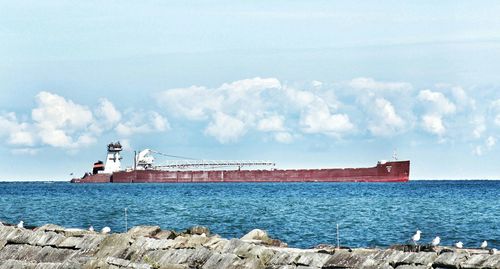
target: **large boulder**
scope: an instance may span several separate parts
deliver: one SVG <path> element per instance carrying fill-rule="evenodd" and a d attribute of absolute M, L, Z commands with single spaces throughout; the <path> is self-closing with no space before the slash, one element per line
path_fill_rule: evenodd
<path fill-rule="evenodd" d="M 250 241 L 257 240 L 264 241 L 269 239 L 269 237 L 266 231 L 258 229 L 254 229 L 246 234 L 242 237 L 239 239 L 246 241 Z"/>
<path fill-rule="evenodd" d="M 161 230 L 159 226 L 136 226 L 128 230 L 127 234 L 131 236 L 134 239 L 140 237 L 152 237 L 158 234 Z"/>
<path fill-rule="evenodd" d="M 195 226 L 188 228 L 186 232 L 188 234 L 195 234 L 200 235 L 204 234 L 208 236 L 210 234 L 210 230 L 207 227 L 203 226 Z"/>
<path fill-rule="evenodd" d="M 273 239 L 269 237 L 266 231 L 258 229 L 254 229 L 240 238 L 241 240 L 258 244 L 262 244 L 270 246 L 283 247 L 287 247 L 287 244 L 277 239 Z"/>

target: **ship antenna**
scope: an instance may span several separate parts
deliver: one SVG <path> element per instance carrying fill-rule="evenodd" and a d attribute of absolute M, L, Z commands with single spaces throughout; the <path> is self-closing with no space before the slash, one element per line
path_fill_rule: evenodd
<path fill-rule="evenodd" d="M 393 154 L 393 160 L 396 161 L 398 160 L 397 149 L 394 149 Z"/>

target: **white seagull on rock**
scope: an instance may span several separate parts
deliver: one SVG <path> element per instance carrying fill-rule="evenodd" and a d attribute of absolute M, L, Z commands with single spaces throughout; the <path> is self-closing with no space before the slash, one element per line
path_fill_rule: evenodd
<path fill-rule="evenodd" d="M 421 236 L 421 231 L 419 230 L 417 230 L 415 234 L 412 236 L 412 240 L 414 243 L 415 245 L 416 243 L 416 242 L 420 240 Z"/>
<path fill-rule="evenodd" d="M 486 240 L 482 242 L 481 247 L 483 249 L 487 249 L 485 248 L 489 245 L 488 244 Z"/>
<path fill-rule="evenodd" d="M 87 229 L 91 232 L 94 232 L 94 228 L 91 224 L 90 227 Z"/>
<path fill-rule="evenodd" d="M 103 234 L 107 234 L 111 232 L 111 229 L 110 228 L 106 226 L 107 227 L 102 228 L 101 233 Z"/>
<path fill-rule="evenodd" d="M 24 223 L 22 220 L 17 224 L 17 228 L 24 228 Z"/>
<path fill-rule="evenodd" d="M 463 248 L 463 243 L 460 241 L 455 244 L 456 248 L 460 248 L 459 249 Z"/>
<path fill-rule="evenodd" d="M 437 236 L 432 240 L 432 246 L 438 246 L 440 243 L 440 238 L 441 237 Z"/>

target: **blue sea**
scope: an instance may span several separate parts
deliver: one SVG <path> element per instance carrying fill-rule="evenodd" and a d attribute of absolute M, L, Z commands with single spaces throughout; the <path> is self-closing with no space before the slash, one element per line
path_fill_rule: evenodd
<path fill-rule="evenodd" d="M 87 227 L 91 225 L 98 229 L 109 225 L 115 232 L 125 231 L 125 208 L 127 208 L 127 227 L 135 225 L 158 225 L 165 229 L 183 230 L 194 225 L 208 226 L 212 232 L 228 238 L 240 237 L 254 228 L 266 229 L 270 235 L 285 242 L 294 247 L 310 247 L 320 244 L 336 244 L 336 225 L 339 225 L 340 245 L 354 247 L 381 247 L 407 242 L 417 229 L 422 231 L 421 243 L 428 243 L 436 236 L 440 236 L 444 245 L 451 245 L 460 240 L 467 247 L 477 247 L 486 239 L 491 247 L 500 248 L 500 181 L 411 181 L 407 183 L 235 183 L 189 184 L 84 184 L 28 182 L 18 183 L 0 183 L 0 221 L 15 223 L 23 219 L 26 225 L 38 226 L 47 223 L 53 223 L 68 227 Z"/>

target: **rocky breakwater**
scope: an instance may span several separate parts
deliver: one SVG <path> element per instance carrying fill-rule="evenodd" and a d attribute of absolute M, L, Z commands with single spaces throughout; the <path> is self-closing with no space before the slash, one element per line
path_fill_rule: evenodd
<path fill-rule="evenodd" d="M 388 249 L 337 249 L 327 246 L 310 249 L 289 248 L 279 240 L 272 239 L 263 231 L 255 229 L 240 239 L 226 239 L 216 235 L 211 235 L 206 227 L 194 227 L 180 233 L 168 230 L 162 230 L 157 226 L 140 226 L 130 229 L 127 233 L 103 234 L 80 229 L 69 229 L 51 224 L 33 229 L 28 229 L 0 224 L 0 268 L 23 268 L 44 269 L 67 268 L 135 268 L 142 269 L 161 268 L 168 269 L 195 268 L 383 268 L 391 269 L 426 268 L 500 268 L 500 254 L 492 254 L 485 250 L 441 248 L 430 251 L 412 252 L 403 247 Z"/>

